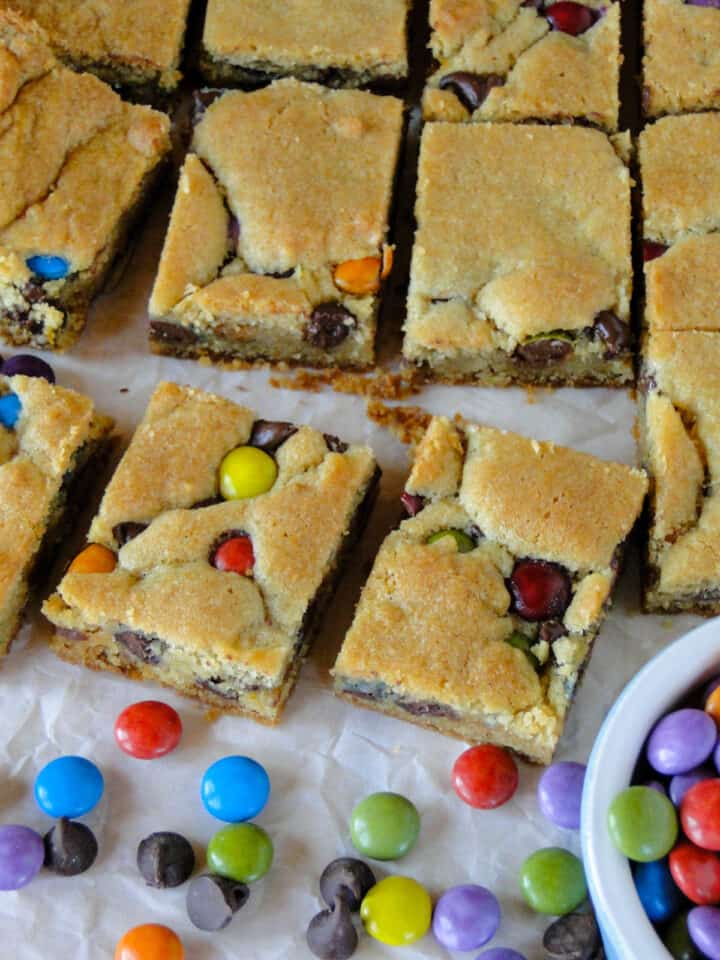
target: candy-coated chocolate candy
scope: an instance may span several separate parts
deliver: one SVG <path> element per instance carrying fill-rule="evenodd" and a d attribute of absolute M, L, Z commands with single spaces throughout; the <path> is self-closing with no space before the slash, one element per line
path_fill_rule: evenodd
<path fill-rule="evenodd" d="M 94 834 L 85 824 L 62 818 L 58 822 L 44 837 L 44 847 L 45 851 L 44 866 L 62 876 L 77 876 L 91 867 L 97 857 L 98 845 Z"/>
<path fill-rule="evenodd" d="M 666 928 L 663 941 L 674 960 L 700 960 L 700 953 L 695 947 L 690 937 L 687 922 L 688 912 L 676 916 Z"/>
<path fill-rule="evenodd" d="M 3 375 L 8 376 L 22 375 L 29 377 L 38 377 L 46 379 L 50 383 L 55 383 L 55 375 L 51 366 L 41 358 L 28 354 L 19 354 L 5 360 L 2 364 L 0 371 Z"/>
<path fill-rule="evenodd" d="M 267 833 L 257 825 L 249 823 L 237 823 L 222 828 L 212 837 L 207 850 L 207 863 L 210 870 L 229 879 L 248 884 L 256 881 L 265 875 L 271 867 L 273 859 L 273 845 Z"/>
<path fill-rule="evenodd" d="M 713 761 L 716 771 L 720 772 L 720 741 L 714 750 L 713 757 Z"/>
<path fill-rule="evenodd" d="M 540 810 L 550 822 L 562 828 L 577 830 L 580 826 L 580 812 L 584 780 L 586 769 L 585 765 L 577 762 L 564 761 L 553 764 L 544 772 L 539 781 L 537 790 Z"/>
<path fill-rule="evenodd" d="M 709 906 L 701 906 L 690 909 L 687 920 L 688 932 L 693 943 L 708 960 L 720 960 L 720 908 Z"/>
<path fill-rule="evenodd" d="M 608 825 L 611 837 L 620 851 L 630 859 L 641 862 L 647 862 L 660 859 L 668 854 L 677 839 L 678 827 L 677 814 L 670 800 L 651 787 L 633 786 L 623 791 L 615 797 L 608 811 Z"/>
<path fill-rule="evenodd" d="M 561 915 L 572 912 L 588 895 L 582 863 L 577 857 L 565 849 L 554 847 L 539 849 L 524 861 L 520 873 L 520 889 L 529 906 L 537 912 L 552 915 Z"/>
<path fill-rule="evenodd" d="M 379 792 L 368 796 L 358 803 L 352 811 L 350 823 L 351 838 L 354 846 L 361 853 L 376 860 L 395 860 L 404 856 L 415 846 L 420 830 L 420 820 L 418 812 L 414 804 L 402 795 L 390 792 Z"/>
<path fill-rule="evenodd" d="M 508 582 L 515 612 L 525 620 L 536 621 L 561 618 L 570 603 L 572 586 L 568 572 L 560 565 L 542 560 L 522 559 L 516 563 Z"/>
<path fill-rule="evenodd" d="M 412 517 L 421 511 L 425 505 L 425 501 L 422 496 L 404 491 L 401 495 L 400 499 L 408 515 Z"/>
<path fill-rule="evenodd" d="M 468 805 L 481 809 L 492 809 L 500 806 L 509 800 L 516 791 L 519 777 L 516 763 L 507 750 L 490 744 L 485 744 L 472 747 L 463 752 L 454 763 L 451 776 L 453 786 L 458 796 Z"/>
<path fill-rule="evenodd" d="M 372 888 L 363 901 L 361 908 L 361 916 L 366 930 L 374 939 L 391 946 L 399 946 L 410 945 L 423 937 L 430 927 L 432 910 L 431 900 L 427 890 L 412 878 L 401 876 L 389 876 Z"/>
<path fill-rule="evenodd" d="M 185 953 L 181 942 L 177 935 L 168 927 L 158 924 L 144 924 L 131 929 L 121 938 L 116 947 L 114 960 L 184 960 Z"/>
<path fill-rule="evenodd" d="M 29 270 L 37 277 L 43 281 L 49 281 L 63 278 L 69 273 L 69 263 L 65 258 L 55 255 L 35 255 L 27 258 L 26 263 Z"/>
<path fill-rule="evenodd" d="M 526 960 L 526 957 L 513 949 L 501 947 L 496 947 L 482 952 L 475 960 Z"/>
<path fill-rule="evenodd" d="M 354 954 L 358 944 L 358 935 L 352 921 L 351 913 L 346 902 L 338 896 L 330 908 L 319 912 L 310 922 L 306 936 L 307 945 L 313 954 L 321 960 L 348 960 Z"/>
<path fill-rule="evenodd" d="M 680 806 L 685 795 L 689 789 L 697 783 L 707 779 L 713 778 L 716 774 L 707 766 L 703 766 L 682 774 L 678 774 L 671 778 L 668 791 L 671 800 L 676 807 Z"/>
<path fill-rule="evenodd" d="M 705 700 L 704 707 L 705 712 L 709 714 L 720 728 L 720 683 L 710 691 Z"/>
<path fill-rule="evenodd" d="M 438 531 L 428 537 L 427 542 L 429 544 L 435 543 L 444 538 L 452 538 L 455 542 L 457 548 L 457 552 L 462 553 L 469 552 L 475 549 L 475 541 L 467 534 L 461 530 L 453 529 L 447 529 Z"/>
<path fill-rule="evenodd" d="M 684 903 L 683 897 L 675 884 L 666 859 L 637 864 L 634 876 L 636 889 L 640 900 L 651 922 L 658 924 L 667 922 L 677 913 Z"/>
<path fill-rule="evenodd" d="M 195 867 L 195 857 L 193 849 L 188 840 L 180 834 L 170 831 L 157 831 L 142 839 L 138 847 L 136 861 L 140 873 L 147 884 L 154 888 L 162 889 L 180 886 L 190 877 Z"/>
<path fill-rule="evenodd" d="M 13 391 L 0 396 L 0 424 L 9 429 L 13 429 L 18 421 L 21 412 L 22 406 L 20 399 Z"/>
<path fill-rule="evenodd" d="M 680 810 L 682 826 L 687 837 L 698 846 L 708 850 L 720 851 L 720 778 L 714 778 L 699 782 L 690 788 L 684 796 Z"/>
<path fill-rule="evenodd" d="M 449 950 L 465 951 L 476 949 L 486 944 L 495 934 L 500 924 L 501 912 L 497 899 L 491 891 L 479 885 L 466 884 L 451 888 L 442 895 L 435 905 L 432 922 L 433 933 L 440 944 Z"/>
<path fill-rule="evenodd" d="M 270 490 L 275 482 L 277 475 L 277 466 L 275 460 L 265 451 L 253 446 L 242 446 L 236 448 L 226 455 L 221 463 L 219 472 L 220 492 L 225 500 L 253 498 Z"/>
<path fill-rule="evenodd" d="M 716 723 L 708 714 L 701 710 L 689 708 L 684 708 L 665 715 L 656 725 L 650 735 L 647 745 L 647 758 L 654 770 L 664 775 L 683 774 L 703 764 L 711 754 L 718 738 Z"/>
<path fill-rule="evenodd" d="M 720 857 L 712 851 L 704 850 L 688 842 L 681 842 L 671 852 L 669 858 L 669 868 L 673 881 L 686 897 L 697 905 L 711 905 L 720 903 Z"/>
<path fill-rule="evenodd" d="M 20 825 L 2 825 L 0 829 L 0 892 L 20 889 L 29 883 L 39 871 L 43 864 L 44 856 L 43 838 L 39 834 L 27 827 Z"/>
<path fill-rule="evenodd" d="M 649 262 L 663 255 L 667 249 L 667 245 L 649 240 L 645 240 L 643 243 L 643 262 Z"/>
<path fill-rule="evenodd" d="M 217 569 L 226 572 L 231 572 L 251 577 L 255 561 L 254 552 L 251 538 L 246 534 L 236 536 L 230 537 L 222 542 L 214 551 L 211 560 L 212 565 Z"/>
<path fill-rule="evenodd" d="M 342 857 L 333 861 L 324 869 L 320 879 L 320 892 L 327 906 L 333 906 L 336 898 L 340 896 L 345 902 L 352 913 L 359 910 L 362 900 L 376 882 L 374 873 L 364 861 L 348 857 Z"/>
<path fill-rule="evenodd" d="M 36 800 L 41 809 L 50 816 L 56 818 L 66 817 L 72 819 L 82 816 L 94 808 L 101 798 L 104 788 L 103 775 L 95 764 L 83 757 L 69 755 L 60 757 L 50 762 L 41 770 L 36 779 L 34 790 Z"/>
<path fill-rule="evenodd" d="M 667 791 L 664 784 L 657 780 L 648 780 L 642 785 L 655 790 L 663 795 L 667 795 Z"/>
<path fill-rule="evenodd" d="M 178 744 L 182 734 L 182 722 L 177 712 L 169 705 L 163 702 L 154 700 L 146 700 L 134 703 L 124 709 L 117 717 L 114 727 L 114 733 L 117 745 L 127 754 L 137 759 L 156 759 L 170 753 Z"/>
<path fill-rule="evenodd" d="M 252 819 L 260 813 L 267 803 L 270 792 L 270 780 L 264 767 L 253 759 L 245 756 L 227 756 L 217 761 L 206 770 L 201 783 L 201 799 L 207 811 L 218 819 L 231 823 L 236 823 Z"/>
<path fill-rule="evenodd" d="M 210 932 L 225 928 L 231 921 L 234 915 L 249 900 L 249 890 L 246 885 L 216 875 L 206 874 L 193 879 L 189 886 L 186 899 L 187 912 L 192 923 L 199 929 Z"/>
<path fill-rule="evenodd" d="M 595 23 L 596 14 L 594 10 L 580 3 L 573 2 L 573 0 L 561 0 L 545 7 L 545 14 L 553 29 L 567 33 L 573 36 L 580 35 L 591 27 Z"/>
<path fill-rule="evenodd" d="M 92 543 L 82 550 L 73 560 L 69 566 L 67 573 L 108 573 L 113 571 L 118 563 L 115 553 L 103 545 Z"/>

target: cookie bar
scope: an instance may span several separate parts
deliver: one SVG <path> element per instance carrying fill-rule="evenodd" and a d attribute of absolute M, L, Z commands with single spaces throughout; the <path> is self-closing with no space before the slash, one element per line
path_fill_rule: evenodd
<path fill-rule="evenodd" d="M 90 300 L 101 287 L 138 214 L 170 145 L 168 117 L 149 108 L 127 104 L 108 86 L 90 74 L 78 74 L 56 63 L 41 29 L 10 11 L 0 11 L 0 163 L 3 185 L 0 195 L 0 336 L 11 343 L 57 350 L 68 348 L 82 332 Z"/>
<path fill-rule="evenodd" d="M 221 397 L 166 382 L 156 388 L 143 419 L 113 477 L 88 534 L 90 546 L 78 556 L 42 610 L 56 628 L 51 646 L 64 660 L 158 682 L 219 708 L 269 723 L 277 721 L 292 688 L 323 607 L 340 572 L 343 557 L 361 528 L 379 473 L 369 448 L 349 445 L 308 427 L 256 419 L 253 412 Z"/>
<path fill-rule="evenodd" d="M 77 70 L 87 70 L 108 83 L 124 88 L 131 97 L 152 101 L 174 92 L 181 78 L 179 66 L 190 0 L 140 0 L 130 3 L 117 0 L 1 0 L 0 5 L 35 19 L 48 33 L 55 53 L 63 62 Z"/>
<path fill-rule="evenodd" d="M 459 426 L 444 418 L 433 418 L 417 449 L 402 502 L 410 515 L 382 544 L 334 669 L 336 692 L 350 701 L 473 742 L 490 742 L 512 748 L 535 762 L 550 762 L 568 711 L 610 599 L 618 572 L 620 549 L 640 513 L 647 486 L 645 473 L 572 450 L 478 425 Z"/>
<path fill-rule="evenodd" d="M 646 297 L 645 324 L 648 330 L 697 330 L 720 331 L 720 166 L 717 145 L 720 140 L 720 113 L 698 113 L 686 116 L 663 118 L 646 127 L 639 137 L 639 154 L 642 181 L 645 288 Z"/>
<path fill-rule="evenodd" d="M 280 9 L 264 0 L 208 0 L 199 67 L 209 84 L 220 86 L 253 84 L 284 76 L 336 86 L 350 87 L 373 83 L 398 82 L 407 76 L 407 57 L 406 24 L 410 0 L 338 0 L 330 5 L 321 0 L 287 0 Z"/>
<path fill-rule="evenodd" d="M 112 420 L 97 413 L 91 400 L 82 394 L 52 385 L 42 377 L 0 376 L 0 657 L 6 653 L 19 626 L 34 573 L 49 566 L 54 548 L 64 533 L 83 483 L 106 449 Z"/>
<path fill-rule="evenodd" d="M 392 250 L 386 243 L 395 168 L 402 127 L 402 102 L 356 90 L 334 90 L 287 78 L 255 92 L 229 92 L 209 104 L 196 127 L 191 150 L 184 164 L 150 303 L 150 343 L 154 352 L 242 365 L 250 361 L 288 361 L 320 366 L 368 367 L 373 360 L 380 286 L 391 267 Z"/>
<path fill-rule="evenodd" d="M 630 187 L 628 169 L 609 138 L 599 131 L 573 126 L 430 123 L 425 128 L 421 142 L 416 209 L 417 228 L 412 259 L 403 350 L 405 358 L 437 380 L 495 385 L 530 384 L 619 386 L 633 381 L 632 340 L 629 318 L 632 277 L 630 250 Z"/>
<path fill-rule="evenodd" d="M 577 120 L 611 131 L 618 129 L 620 52 L 620 3 L 601 0 L 547 3 L 540 0 L 430 0 L 431 46 L 437 67 L 429 78 L 423 100 L 423 112 L 426 120 L 469 121 L 518 121 L 532 119 L 554 122 Z"/>
<path fill-rule="evenodd" d="M 647 116 L 720 108 L 720 12 L 711 0 L 644 0 L 644 44 L 643 107 Z"/>

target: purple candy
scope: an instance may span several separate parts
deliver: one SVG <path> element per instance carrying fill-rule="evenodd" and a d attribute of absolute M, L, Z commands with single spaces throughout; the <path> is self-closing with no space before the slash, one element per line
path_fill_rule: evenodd
<path fill-rule="evenodd" d="M 481 953 L 475 960 L 526 960 L 526 957 L 513 949 L 500 947 L 502 948 L 492 948 Z"/>
<path fill-rule="evenodd" d="M 20 889 L 29 883 L 42 867 L 45 853 L 42 836 L 29 828 L 21 825 L 5 825 L 0 828 L 0 890 L 8 891 Z"/>
<path fill-rule="evenodd" d="M 688 931 L 693 942 L 703 955 L 711 960 L 720 960 L 720 909 L 709 906 L 700 906 L 690 910 L 687 920 Z"/>
<path fill-rule="evenodd" d="M 51 367 L 42 359 L 29 354 L 19 354 L 5 360 L 0 371 L 6 376 L 22 375 L 30 377 L 40 377 L 45 379 L 51 383 L 55 383 L 55 375 Z"/>
<path fill-rule="evenodd" d="M 537 789 L 539 805 L 542 813 L 553 824 L 563 828 L 577 830 L 580 826 L 580 814 L 583 786 L 586 769 L 585 765 L 575 762 L 564 761 L 553 764 L 541 776 Z"/>
<path fill-rule="evenodd" d="M 663 795 L 667 795 L 666 786 L 657 780 L 648 780 L 643 785 L 656 791 L 662 793 Z"/>
<path fill-rule="evenodd" d="M 704 7 L 720 8 L 720 0 L 685 0 L 686 5 L 692 5 Z"/>
<path fill-rule="evenodd" d="M 659 721 L 651 733 L 647 745 L 647 758 L 654 770 L 662 774 L 671 775 L 686 773 L 701 765 L 707 760 L 716 744 L 717 732 L 715 721 L 706 712 L 696 709 L 686 708 L 669 713 Z"/>
<path fill-rule="evenodd" d="M 684 774 L 675 775 L 670 782 L 669 789 L 670 799 L 675 806 L 679 807 L 683 798 L 689 789 L 697 783 L 703 780 L 715 777 L 715 773 L 707 767 L 703 766 Z"/>
<path fill-rule="evenodd" d="M 450 889 L 440 897 L 435 907 L 432 924 L 434 935 L 441 945 L 450 950 L 466 951 L 478 948 L 487 943 L 496 933 L 500 923 L 501 913 L 499 904 L 493 893 L 487 889 L 478 885 L 460 885 Z"/>

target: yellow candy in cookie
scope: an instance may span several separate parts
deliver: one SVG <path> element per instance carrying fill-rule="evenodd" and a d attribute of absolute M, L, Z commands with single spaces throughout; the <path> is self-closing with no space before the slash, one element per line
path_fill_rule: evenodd
<path fill-rule="evenodd" d="M 250 446 L 242 446 L 236 448 L 225 456 L 220 466 L 219 474 L 220 492 L 224 499 L 229 500 L 252 498 L 269 491 L 275 483 L 278 471 L 276 462 L 270 455 L 258 448 Z"/>
<path fill-rule="evenodd" d="M 75 557 L 68 568 L 68 573 L 108 573 L 113 571 L 117 564 L 116 555 L 109 549 L 99 544 L 90 544 Z"/>

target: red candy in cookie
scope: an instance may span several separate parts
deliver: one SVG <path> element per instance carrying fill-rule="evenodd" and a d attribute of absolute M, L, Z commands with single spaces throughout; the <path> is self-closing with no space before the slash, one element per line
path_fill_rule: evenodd
<path fill-rule="evenodd" d="M 683 799 L 680 810 L 682 827 L 689 840 L 705 850 L 720 851 L 720 779 L 713 778 L 699 782 L 689 789 Z"/>
<path fill-rule="evenodd" d="M 545 15 L 553 29 L 575 36 L 584 32 L 595 23 L 595 14 L 593 10 L 582 4 L 566 0 L 559 1 L 545 8 Z"/>
<path fill-rule="evenodd" d="M 255 560 L 252 542 L 248 535 L 239 535 L 225 540 L 216 550 L 213 556 L 212 563 L 217 569 L 226 572 L 232 572 L 246 576 L 252 575 Z"/>
<path fill-rule="evenodd" d="M 518 771 L 514 759 L 505 749 L 489 744 L 472 747 L 460 755 L 453 766 L 451 777 L 454 789 L 462 800 L 473 807 L 483 809 L 492 809 L 502 805 L 512 797 L 518 787 Z"/>
<path fill-rule="evenodd" d="M 720 858 L 713 852 L 701 849 L 685 841 L 673 849 L 669 856 L 669 869 L 675 883 L 684 895 L 696 905 L 714 905 L 720 902 Z"/>
<path fill-rule="evenodd" d="M 172 751 L 178 744 L 182 734 L 182 724 L 179 716 L 173 708 L 161 701 L 145 700 L 131 705 L 120 713 L 115 723 L 114 732 L 116 741 L 121 750 L 136 759 L 156 759 Z"/>
<path fill-rule="evenodd" d="M 513 600 L 514 611 L 526 620 L 537 621 L 561 618 L 569 604 L 571 596 L 571 583 L 568 573 L 558 564 L 541 560 L 523 559 L 516 563 L 509 581 L 509 587 Z"/>

